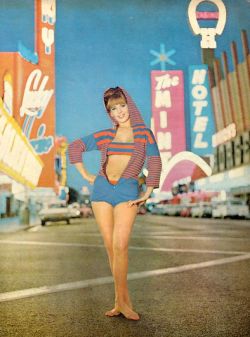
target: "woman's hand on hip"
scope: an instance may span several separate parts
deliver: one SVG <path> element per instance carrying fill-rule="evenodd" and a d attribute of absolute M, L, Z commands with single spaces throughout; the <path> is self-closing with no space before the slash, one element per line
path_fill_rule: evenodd
<path fill-rule="evenodd" d="M 96 178 L 96 175 L 91 174 L 87 174 L 84 178 L 92 185 L 94 182 Z"/>
<path fill-rule="evenodd" d="M 84 166 L 85 165 L 81 162 L 74 164 L 77 169 L 85 180 L 86 180 L 91 184 L 93 184 L 96 177 L 95 175 L 89 173 Z"/>
<path fill-rule="evenodd" d="M 145 203 L 148 198 L 144 197 L 134 200 L 129 200 L 128 202 L 128 206 L 130 207 L 134 205 L 140 206 Z"/>
<path fill-rule="evenodd" d="M 132 200 L 128 201 L 128 204 L 131 208 L 131 206 L 136 205 L 139 207 L 146 202 L 146 200 L 150 197 L 152 192 L 153 192 L 154 187 L 148 186 L 150 187 L 147 187 L 146 191 L 142 193 L 141 197 L 135 200 Z"/>

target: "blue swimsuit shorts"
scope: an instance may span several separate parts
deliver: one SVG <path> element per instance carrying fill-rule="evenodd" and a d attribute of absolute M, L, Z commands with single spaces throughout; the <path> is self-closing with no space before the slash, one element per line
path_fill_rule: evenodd
<path fill-rule="evenodd" d="M 93 189 L 90 199 L 93 201 L 104 201 L 112 205 L 113 207 L 122 202 L 124 202 L 137 199 L 139 196 L 139 184 L 137 179 L 131 178 L 120 178 L 116 184 L 113 184 L 108 181 L 106 177 L 99 175 L 98 174 L 94 182 Z"/>

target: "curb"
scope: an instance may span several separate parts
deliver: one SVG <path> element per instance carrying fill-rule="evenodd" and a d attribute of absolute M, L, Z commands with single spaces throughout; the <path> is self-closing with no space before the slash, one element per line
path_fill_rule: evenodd
<path fill-rule="evenodd" d="M 22 231 L 26 231 L 37 226 L 37 225 L 32 224 L 34 225 L 21 225 L 18 227 L 12 228 L 12 226 L 8 226 L 10 227 L 9 229 L 1 230 L 1 225 L 0 228 L 0 236 L 1 234 L 5 234 L 16 233 Z"/>

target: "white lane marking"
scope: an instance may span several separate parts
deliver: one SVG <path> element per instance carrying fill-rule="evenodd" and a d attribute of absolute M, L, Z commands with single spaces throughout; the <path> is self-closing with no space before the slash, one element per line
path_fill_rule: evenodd
<path fill-rule="evenodd" d="M 144 247 L 130 246 L 129 249 L 140 250 L 163 251 L 161 252 L 175 252 L 192 253 L 217 254 L 230 255 L 241 254 L 247 254 L 250 252 L 238 251 L 234 251 L 216 250 L 207 250 L 201 249 L 203 250 L 197 249 L 182 249 L 172 248 L 168 248 L 156 247 L 158 248 L 152 247 Z"/>
<path fill-rule="evenodd" d="M 233 229 L 228 230 L 210 229 L 203 228 L 197 229 L 198 228 L 192 229 L 187 229 L 187 227 L 184 231 L 185 234 L 198 235 L 203 234 L 235 234 L 239 233 L 239 230 Z M 133 236 L 160 236 L 165 235 L 163 236 L 183 234 L 183 230 L 171 231 L 173 230 L 161 231 L 144 231 L 141 235 L 141 231 L 137 231 L 136 228 L 133 232 Z M 82 232 L 78 235 L 83 236 L 101 236 L 101 234 L 93 231 L 89 231 L 87 232 Z M 36 232 L 40 230 L 44 229 L 41 225 L 37 225 L 27 230 L 27 232 Z"/>
<path fill-rule="evenodd" d="M 157 276 L 161 275 L 174 273 L 186 271 L 191 270 L 220 265 L 236 262 L 245 260 L 250 259 L 250 254 L 244 254 L 246 255 L 234 256 L 220 259 L 190 264 L 180 266 L 154 270 L 142 272 L 132 273 L 128 275 L 128 279 L 131 280 L 153 276 Z"/>
<path fill-rule="evenodd" d="M 135 235 L 140 235 L 140 234 L 144 236 L 145 235 L 150 235 L 148 236 L 154 235 L 152 236 L 167 235 L 176 235 L 181 233 L 183 236 L 183 231 L 161 231 L 155 232 L 145 231 L 141 232 L 143 231 L 138 231 L 134 230 L 133 233 Z M 192 234 L 195 232 L 191 230 L 187 230 L 187 231 L 184 232 L 187 233 Z"/>
<path fill-rule="evenodd" d="M 143 237 L 146 236 L 163 236 L 176 235 L 181 234 L 183 237 L 183 232 L 186 234 L 194 236 L 194 235 L 215 234 L 237 234 L 240 232 L 236 230 L 199 230 L 171 231 L 156 231 L 158 232 L 143 231 L 143 233 L 140 231 L 134 230 L 132 236 L 132 237 L 137 236 Z M 98 237 L 102 235 L 100 233 L 92 232 L 82 232 L 77 235 L 82 236 L 96 236 Z"/>
<path fill-rule="evenodd" d="M 104 277 L 93 279 L 86 280 L 55 285 L 53 286 L 42 286 L 44 287 L 26 289 L 15 291 L 3 293 L 0 293 L 0 302 L 2 302 L 14 300 L 41 295 L 70 290 L 86 288 L 91 286 L 100 285 L 111 283 L 113 282 L 113 278 L 110 276 L 108 277 Z"/>
<path fill-rule="evenodd" d="M 36 232 L 42 228 L 43 227 L 39 225 L 37 226 L 31 227 L 31 228 L 26 231 L 28 232 Z"/>
<path fill-rule="evenodd" d="M 173 239 L 180 240 L 226 240 L 246 241 L 249 241 L 250 239 L 250 238 L 227 237 L 223 237 L 203 236 L 198 236 L 200 234 L 197 234 L 197 236 L 180 236 L 162 235 L 152 235 L 148 234 L 144 235 L 136 235 L 136 234 L 131 236 L 132 239 L 135 238 L 143 239 L 148 238 L 150 238 L 158 240 L 171 240 Z M 85 233 L 81 235 L 84 237 L 100 237 L 103 235 L 95 233 L 91 234 L 90 234 Z"/>
<path fill-rule="evenodd" d="M 216 230 L 202 229 L 198 230 L 186 229 L 185 231 L 181 230 L 177 231 L 157 231 L 152 232 L 148 231 L 143 231 L 143 233 L 135 230 L 133 232 L 136 236 L 138 233 L 142 233 L 142 235 L 152 235 L 156 236 L 165 235 L 171 235 L 182 234 L 183 236 L 183 233 L 188 234 L 230 234 L 236 234 L 240 233 L 240 235 L 242 231 L 233 229 L 225 230 Z"/>
<path fill-rule="evenodd" d="M 131 238 L 140 238 L 138 239 L 150 238 L 158 240 L 167 240 L 171 239 L 182 240 L 228 240 L 245 241 L 249 241 L 250 239 L 250 238 L 227 237 L 222 237 L 204 236 L 200 236 L 198 235 L 202 233 L 197 233 L 197 235 L 196 236 L 192 236 L 188 235 L 187 236 L 183 236 L 183 231 L 181 236 L 164 235 L 160 235 L 142 234 L 143 235 L 132 234 Z M 102 235 L 97 233 L 89 234 L 85 233 L 81 235 L 84 237 L 101 237 Z"/>
<path fill-rule="evenodd" d="M 129 246 L 129 249 L 134 250 L 147 250 L 151 251 L 174 252 L 185 252 L 190 253 L 219 254 L 232 255 L 239 254 L 244 255 L 242 254 L 247 254 L 250 252 L 240 251 L 230 251 L 220 250 L 188 249 L 169 248 L 159 247 L 149 247 Z M 0 240 L 0 244 L 3 243 L 3 244 L 26 245 L 50 246 L 54 246 L 73 247 L 82 247 L 89 248 L 87 247 L 96 248 L 105 248 L 105 246 L 100 244 L 86 244 L 78 243 L 56 242 L 50 242 L 30 241 L 26 241 L 4 240 Z"/>
<path fill-rule="evenodd" d="M 100 285 L 108 284 L 113 283 L 113 279 L 110 275 L 109 277 L 104 277 L 74 282 L 60 284 L 52 286 L 42 286 L 44 287 L 26 289 L 4 293 L 0 293 L 0 302 L 4 302 L 42 295 L 65 291 L 85 288 Z M 250 254 L 245 254 L 247 255 L 236 256 L 203 262 L 184 265 L 176 267 L 171 267 L 167 268 L 141 272 L 137 272 L 128 274 L 128 280 L 135 280 L 150 277 L 181 272 L 220 265 L 241 261 L 245 260 L 250 259 Z"/>
<path fill-rule="evenodd" d="M 231 240 L 238 241 L 249 241 L 250 239 L 250 238 L 227 237 L 223 237 L 203 236 L 199 236 L 199 232 L 196 236 L 182 236 L 162 235 L 152 235 L 148 234 L 144 235 L 132 235 L 131 239 L 132 238 L 141 239 L 149 238 L 159 240 L 207 240 L 220 241 L 218 240 L 233 241 Z M 97 233 L 90 234 L 86 233 L 81 233 L 82 238 L 83 237 L 102 237 L 102 235 Z"/>
<path fill-rule="evenodd" d="M 213 241 L 217 240 L 228 240 L 245 241 L 249 241 L 250 239 L 250 238 L 244 238 L 226 237 L 217 237 L 209 236 L 211 237 L 201 236 L 169 236 L 165 235 L 161 236 L 151 236 L 147 235 L 143 236 L 137 236 L 133 235 L 132 238 L 147 238 L 161 240 L 201 240 L 205 240 L 209 241 L 209 240 Z"/>
<path fill-rule="evenodd" d="M 24 241 L 6 240 L 0 240 L 0 245 L 1 243 L 6 244 L 12 244 L 29 245 L 52 246 L 56 246 L 81 247 L 99 247 L 104 248 L 104 245 L 88 244 L 75 243 L 59 242 L 52 242 L 28 241 Z"/>

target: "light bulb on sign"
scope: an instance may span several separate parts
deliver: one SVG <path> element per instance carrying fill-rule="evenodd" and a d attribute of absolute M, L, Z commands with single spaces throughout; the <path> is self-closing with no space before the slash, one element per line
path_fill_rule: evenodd
<path fill-rule="evenodd" d="M 216 48 L 217 46 L 215 39 L 215 35 L 221 35 L 224 29 L 226 21 L 226 8 L 222 0 L 191 0 L 189 4 L 188 11 L 188 16 L 190 24 L 194 34 L 196 35 L 200 34 L 202 38 L 200 44 L 202 48 Z M 203 2 L 212 3 L 217 6 L 219 12 L 200 12 L 196 11 L 198 5 Z M 217 24 L 215 28 L 203 28 L 199 26 L 198 20 L 217 20 Z"/>

